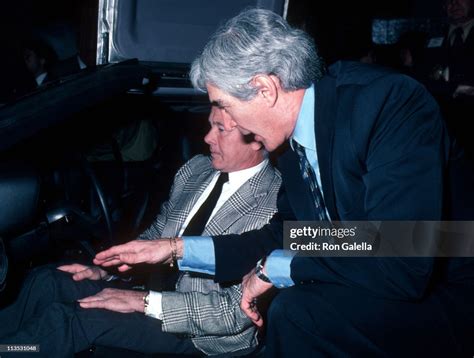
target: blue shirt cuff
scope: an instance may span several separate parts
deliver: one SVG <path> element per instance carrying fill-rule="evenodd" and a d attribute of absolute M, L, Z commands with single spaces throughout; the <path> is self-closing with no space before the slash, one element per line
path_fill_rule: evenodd
<path fill-rule="evenodd" d="M 291 278 L 291 268 L 290 266 L 293 258 L 296 254 L 296 252 L 287 250 L 274 250 L 267 258 L 265 265 L 265 272 L 267 276 L 271 281 L 275 287 L 279 288 L 283 288 L 292 286 L 295 284 Z"/>
<path fill-rule="evenodd" d="M 211 275 L 215 275 L 215 259 L 214 246 L 212 237 L 202 236 L 185 236 L 187 237 L 182 237 L 184 246 L 183 258 L 178 260 L 178 266 L 181 271 L 189 271 L 202 273 Z"/>

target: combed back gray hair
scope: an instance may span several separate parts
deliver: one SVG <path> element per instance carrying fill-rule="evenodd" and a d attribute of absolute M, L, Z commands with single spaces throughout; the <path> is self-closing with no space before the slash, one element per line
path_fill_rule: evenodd
<path fill-rule="evenodd" d="M 259 9 L 248 9 L 231 19 L 214 34 L 206 45 L 201 55 L 193 62 L 190 73 L 190 78 L 195 88 L 206 91 L 206 84 L 210 84 L 242 100 L 251 100 L 258 91 L 251 83 L 255 75 L 260 74 L 277 76 L 281 83 L 282 88 L 286 91 L 308 88 L 312 83 L 323 75 L 324 67 L 322 59 L 318 56 L 315 44 L 311 37 L 302 30 L 292 28 L 282 17 L 269 10 Z"/>

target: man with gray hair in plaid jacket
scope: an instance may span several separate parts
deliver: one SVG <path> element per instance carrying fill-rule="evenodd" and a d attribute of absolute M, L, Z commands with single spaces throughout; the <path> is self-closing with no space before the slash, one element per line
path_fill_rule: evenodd
<path fill-rule="evenodd" d="M 123 348 L 144 353 L 177 353 L 207 355 L 232 354 L 246 354 L 257 347 L 257 329 L 239 307 L 242 295 L 240 281 L 224 285 L 215 283 L 212 276 L 200 273 L 188 273 L 183 266 L 174 292 L 161 292 L 116 289 L 107 272 L 99 267 L 73 264 L 53 268 L 39 268 L 29 276 L 16 302 L 0 312 L 0 321 L 10 323 L 0 328 L 0 344 L 11 344 L 20 342 L 40 344 L 41 353 L 49 357 L 65 357 L 84 350 L 93 345 Z M 185 164 L 177 173 L 169 197 L 152 225 L 139 238 L 139 242 L 161 240 L 176 250 L 174 238 L 183 234 L 192 235 L 236 234 L 260 228 L 267 223 L 276 211 L 277 196 L 281 182 L 281 176 L 270 164 L 262 144 L 244 136 L 237 130 L 225 130 L 220 116 L 216 116 L 217 109 L 213 106 L 209 119 L 211 128 L 204 139 L 210 147 L 210 157 L 198 155 Z M 165 263 L 175 265 L 176 255 Z M 126 271 L 130 266 L 122 265 L 118 271 Z"/>

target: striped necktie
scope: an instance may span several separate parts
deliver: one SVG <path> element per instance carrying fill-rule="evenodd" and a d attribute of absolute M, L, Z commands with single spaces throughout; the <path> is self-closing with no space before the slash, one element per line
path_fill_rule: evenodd
<path fill-rule="evenodd" d="M 293 147 L 299 158 L 299 164 L 303 178 L 305 182 L 309 187 L 311 191 L 313 198 L 314 203 L 317 216 L 321 221 L 328 221 L 329 219 L 327 215 L 325 207 L 323 198 L 319 187 L 315 173 L 308 160 L 306 156 L 304 148 L 297 142 L 293 139 Z"/>

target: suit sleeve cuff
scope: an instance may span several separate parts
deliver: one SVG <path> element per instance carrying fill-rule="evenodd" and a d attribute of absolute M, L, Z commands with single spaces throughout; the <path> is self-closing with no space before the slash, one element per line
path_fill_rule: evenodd
<path fill-rule="evenodd" d="M 295 284 L 291 278 L 291 268 L 290 266 L 294 256 L 295 256 L 296 252 L 285 250 L 274 250 L 268 257 L 265 264 L 265 272 L 267 276 L 271 281 L 275 287 L 279 288 L 283 288 L 292 286 Z"/>
<path fill-rule="evenodd" d="M 214 244 L 211 237 L 203 236 L 185 236 L 187 237 L 182 237 L 184 245 L 183 259 L 178 260 L 178 266 L 181 271 L 189 271 L 202 273 L 211 275 L 215 275 L 215 263 Z"/>

